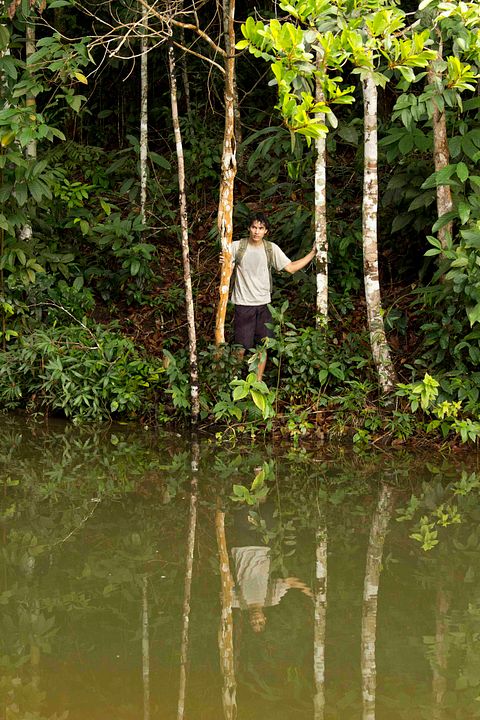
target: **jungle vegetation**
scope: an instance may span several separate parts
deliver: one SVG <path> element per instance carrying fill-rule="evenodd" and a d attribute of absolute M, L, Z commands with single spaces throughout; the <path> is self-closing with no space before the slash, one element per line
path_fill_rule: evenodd
<path fill-rule="evenodd" d="M 480 98 L 479 94 L 480 12 L 475 2 L 424 0 L 419 5 L 391 0 L 296 0 L 235 5 L 234 0 L 110 0 L 100 4 L 86 0 L 4 0 L 0 5 L 0 407 L 6 410 L 59 414 L 81 422 L 122 418 L 150 424 L 179 422 L 231 433 L 273 431 L 298 442 L 305 436 L 353 439 L 359 445 L 427 437 L 439 441 L 475 441 L 479 435 L 480 243 Z M 293 260 L 316 246 L 317 264 L 292 278 L 275 277 L 274 336 L 241 367 L 231 343 L 228 291 L 231 241 L 245 233 L 250 211 L 264 209 L 272 222 L 272 237 Z M 255 380 L 255 365 L 266 348 L 270 357 L 264 383 Z"/>

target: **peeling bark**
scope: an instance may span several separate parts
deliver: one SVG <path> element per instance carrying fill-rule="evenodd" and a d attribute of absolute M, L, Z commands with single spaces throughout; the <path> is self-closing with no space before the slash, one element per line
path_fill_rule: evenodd
<path fill-rule="evenodd" d="M 437 99 L 433 95 L 432 99 L 433 107 L 432 128 L 433 126 L 433 150 L 435 171 L 438 172 L 444 168 L 449 164 L 450 160 L 445 110 L 439 107 Z M 436 189 L 436 196 L 437 214 L 439 218 L 453 210 L 453 203 L 450 185 L 439 185 Z M 432 88 L 442 83 L 442 72 L 439 68 L 439 64 L 442 60 L 443 48 L 440 40 L 437 58 L 429 64 L 427 76 L 428 83 Z M 443 249 L 446 249 L 447 238 L 452 235 L 453 222 L 451 221 L 438 230 L 438 238 Z"/>
<path fill-rule="evenodd" d="M 185 187 L 185 175 L 183 147 L 179 121 L 175 71 L 175 61 L 173 47 L 169 47 L 169 65 L 171 88 L 171 95 L 172 117 L 176 146 L 178 166 L 179 196 L 182 252 L 188 332 L 189 343 L 190 379 L 191 403 L 191 417 L 192 425 L 196 426 L 200 411 L 198 377 L 197 351 L 194 307 L 191 276 L 189 252 L 189 233 Z"/>
<path fill-rule="evenodd" d="M 395 371 L 391 359 L 383 321 L 378 265 L 377 222 L 378 197 L 377 144 L 377 90 L 373 77 L 369 74 L 363 81 L 364 117 L 364 176 L 362 218 L 364 277 L 367 316 L 373 360 L 377 369 L 381 390 L 386 393 L 394 390 L 396 381 Z"/>
<path fill-rule="evenodd" d="M 377 615 L 378 596 L 384 544 L 389 522 L 393 508 L 393 489 L 383 484 L 379 496 L 376 510 L 372 519 L 368 548 L 364 584 L 362 617 L 361 654 L 362 689 L 363 707 L 363 720 L 375 720 L 376 686 L 376 657 L 375 653 L 376 639 Z"/>
<path fill-rule="evenodd" d="M 230 280 L 232 272 L 232 253 L 231 249 L 233 232 L 234 183 L 237 169 L 236 156 L 235 125 L 235 58 L 234 54 L 235 42 L 234 22 L 235 6 L 235 0 L 224 1 L 224 12 L 228 12 L 228 45 L 230 52 L 226 57 L 225 90 L 225 125 L 221 169 L 221 175 L 218 214 L 217 222 L 221 247 L 221 271 L 215 328 L 215 344 L 219 345 L 225 343 L 225 321 L 229 292 Z"/>
<path fill-rule="evenodd" d="M 216 534 L 219 557 L 219 561 L 221 584 L 221 619 L 218 636 L 220 663 L 223 681 L 222 694 L 222 701 L 225 720 L 235 720 L 237 715 L 236 692 L 235 664 L 233 634 L 233 617 L 232 606 L 234 585 L 230 567 L 225 531 L 225 514 L 218 508 L 215 517 Z"/>
<path fill-rule="evenodd" d="M 316 328 L 326 325 L 328 321 L 328 243 L 326 209 L 326 136 L 315 139 L 316 152 L 314 185 L 315 191 L 315 208 L 314 212 L 315 222 L 316 274 Z M 316 102 L 325 101 L 318 77 L 316 83 Z M 320 123 L 325 124 L 325 113 L 318 113 L 317 117 Z M 317 67 L 320 63 L 320 56 L 317 50 Z"/>

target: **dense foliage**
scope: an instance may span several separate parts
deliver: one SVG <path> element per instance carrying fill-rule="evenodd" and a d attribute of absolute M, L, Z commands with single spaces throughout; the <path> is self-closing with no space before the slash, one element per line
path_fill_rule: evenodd
<path fill-rule="evenodd" d="M 249 54 L 245 49 L 272 13 L 266 2 L 261 22 L 249 20 L 240 33 L 236 67 L 240 119 L 235 205 L 235 235 L 242 236 L 250 209 L 264 208 L 269 213 L 273 237 L 292 258 L 306 253 L 313 241 L 315 106 L 308 99 L 311 86 L 310 64 L 273 67 L 280 96 L 269 78 L 272 47 L 288 58 L 288 43 L 296 38 L 308 54 L 308 32 L 321 32 L 333 57 L 327 95 L 327 183 L 330 321 L 328 329 L 315 327 L 315 277 L 313 269 L 291 279 L 276 277 L 274 338 L 268 343 L 270 359 L 264 382 L 259 383 L 239 365 L 230 348 L 212 348 L 219 246 L 215 227 L 223 129 L 223 79 L 212 46 L 187 26 L 171 25 L 175 42 L 195 52 L 178 54 L 182 72 L 178 78 L 190 224 L 189 236 L 199 349 L 201 421 L 205 427 L 225 423 L 234 431 L 276 429 L 297 441 L 306 434 L 352 436 L 358 443 L 407 438 L 424 431 L 469 441 L 478 437 L 480 331 L 479 220 L 480 101 L 477 94 L 479 56 L 478 15 L 474 4 L 423 2 L 417 12 L 419 38 L 402 45 L 391 28 L 401 10 L 380 2 L 364 5 L 377 19 L 370 32 L 378 39 L 375 59 L 380 96 L 379 131 L 380 206 L 378 219 L 380 270 L 385 325 L 400 383 L 393 399 L 381 399 L 366 333 L 361 236 L 362 173 L 361 46 L 355 46 L 363 3 L 324 5 L 324 25 L 318 30 L 319 4 L 292 2 L 274 22 L 271 37 L 262 30 L 263 49 Z M 0 403 L 3 408 L 58 413 L 77 419 L 107 419 L 118 415 L 148 422 L 188 421 L 190 398 L 176 164 L 162 19 L 150 18 L 148 41 L 149 83 L 149 135 L 146 222 L 142 221 L 139 173 L 140 161 L 139 36 L 134 33 L 140 10 L 135 3 L 108 2 L 99 7 L 73 0 L 2 2 L 0 32 L 0 343 Z M 450 159 L 442 170 L 434 170 L 434 108 L 445 114 Z M 216 41 L 223 29 L 216 3 L 205 2 L 198 8 L 197 21 Z M 331 23 L 331 9 L 352 14 L 348 55 Z M 430 74 L 416 62 L 425 48 L 444 51 Z M 452 210 L 438 218 L 436 187 L 451 188 Z M 247 2 L 238 11 L 238 28 L 253 11 Z M 298 133 L 300 113 L 304 113 L 303 140 Z M 174 21 L 186 20 L 180 7 Z M 253 370 L 259 353 L 250 359 Z"/>

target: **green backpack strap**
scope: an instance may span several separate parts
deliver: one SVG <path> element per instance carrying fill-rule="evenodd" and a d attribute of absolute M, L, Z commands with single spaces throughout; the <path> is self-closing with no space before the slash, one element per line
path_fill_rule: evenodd
<path fill-rule="evenodd" d="M 233 288 L 235 284 L 237 268 L 240 266 L 248 245 L 248 238 L 244 238 L 240 240 L 235 259 L 234 267 L 231 278 L 231 287 Z M 267 240 L 263 240 L 263 244 L 267 259 L 267 265 L 269 273 L 270 283 L 270 292 L 272 292 L 273 284 L 272 276 L 273 256 L 273 250 L 272 243 Z"/>
<path fill-rule="evenodd" d="M 272 292 L 273 288 L 272 270 L 273 262 L 273 250 L 272 243 L 267 240 L 263 240 L 265 252 L 267 257 L 267 264 L 269 273 L 270 285 L 270 292 Z"/>

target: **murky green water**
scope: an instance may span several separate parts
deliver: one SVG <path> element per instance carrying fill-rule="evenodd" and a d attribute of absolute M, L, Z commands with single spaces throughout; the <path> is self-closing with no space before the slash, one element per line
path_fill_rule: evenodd
<path fill-rule="evenodd" d="M 394 720 L 401 719 L 464 720 L 480 717 L 480 636 L 479 497 L 475 454 L 449 458 L 414 456 L 400 452 L 355 456 L 346 450 L 322 448 L 305 453 L 257 445 L 222 448 L 203 440 L 193 448 L 175 433 L 156 436 L 121 427 L 92 431 L 58 423 L 28 427 L 18 420 L 2 416 L 0 423 L 1 562 L 0 567 L 0 706 L 2 719 L 140 720 L 241 718 L 247 720 L 333 719 Z M 264 495 L 259 468 L 267 470 L 268 495 Z"/>

